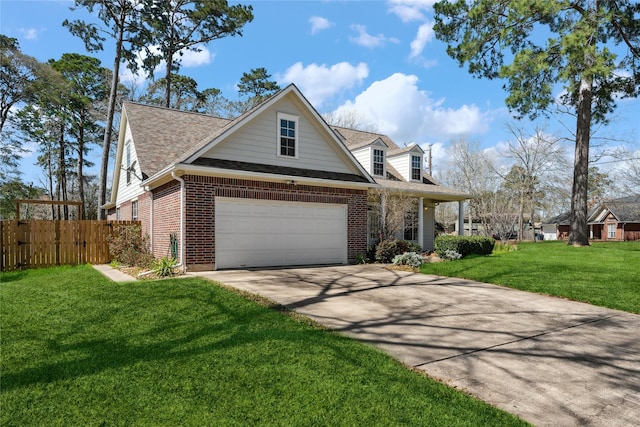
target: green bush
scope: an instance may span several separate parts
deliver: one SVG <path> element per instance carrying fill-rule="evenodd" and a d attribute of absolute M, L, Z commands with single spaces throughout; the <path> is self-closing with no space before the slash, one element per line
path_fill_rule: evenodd
<path fill-rule="evenodd" d="M 493 238 L 481 236 L 460 236 L 442 235 L 435 238 L 435 252 L 441 257 L 444 255 L 446 251 L 453 251 L 458 253 L 464 257 L 471 254 L 488 255 L 492 253 L 495 242 Z"/>
<path fill-rule="evenodd" d="M 142 236 L 141 227 L 136 224 L 115 224 L 112 234 L 108 238 L 110 253 L 115 261 L 126 266 L 135 267 L 148 268 L 154 263 L 154 258 L 149 249 L 149 242 L 148 236 Z"/>
<path fill-rule="evenodd" d="M 384 263 L 392 263 L 395 256 L 404 254 L 406 252 L 421 252 L 421 247 L 416 243 L 403 240 L 387 240 L 379 243 L 376 249 L 375 258 L 377 262 Z"/>
<path fill-rule="evenodd" d="M 414 268 L 418 268 L 422 265 L 423 261 L 422 255 L 418 253 L 414 252 L 406 252 L 400 255 L 396 255 L 393 259 L 393 265 L 406 265 L 410 266 Z"/>

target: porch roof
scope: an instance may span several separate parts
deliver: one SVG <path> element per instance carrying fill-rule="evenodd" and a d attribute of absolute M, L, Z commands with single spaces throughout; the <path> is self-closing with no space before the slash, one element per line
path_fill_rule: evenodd
<path fill-rule="evenodd" d="M 455 189 L 439 185 L 432 185 L 421 183 L 406 182 L 379 178 L 375 178 L 376 183 L 380 185 L 382 191 L 384 190 L 412 195 L 416 197 L 423 197 L 438 202 L 463 201 L 472 198 L 470 195 Z"/>

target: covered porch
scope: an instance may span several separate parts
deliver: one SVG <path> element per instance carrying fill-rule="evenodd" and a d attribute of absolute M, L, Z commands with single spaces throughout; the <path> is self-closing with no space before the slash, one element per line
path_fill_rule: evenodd
<path fill-rule="evenodd" d="M 446 187 L 387 180 L 377 180 L 381 187 L 369 190 L 368 199 L 367 224 L 367 246 L 373 246 L 381 241 L 394 239 L 411 241 L 417 243 L 425 251 L 430 251 L 434 249 L 435 235 L 435 207 L 441 203 L 457 203 L 459 213 L 458 217 L 464 220 L 464 202 L 470 198 L 467 194 Z M 459 223 L 458 230 L 464 230 Z"/>

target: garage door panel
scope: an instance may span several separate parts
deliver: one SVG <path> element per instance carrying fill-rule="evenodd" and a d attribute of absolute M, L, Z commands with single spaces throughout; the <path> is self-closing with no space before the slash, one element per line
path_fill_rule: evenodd
<path fill-rule="evenodd" d="M 342 263 L 347 262 L 347 205 L 287 202 L 225 198 L 216 198 L 216 268 L 227 268 Z"/>

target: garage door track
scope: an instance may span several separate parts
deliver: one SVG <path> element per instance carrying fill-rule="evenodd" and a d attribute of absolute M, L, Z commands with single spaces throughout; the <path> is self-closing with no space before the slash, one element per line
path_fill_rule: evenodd
<path fill-rule="evenodd" d="M 340 332 L 377 347 L 404 363 L 412 366 L 539 426 L 637 426 L 640 419 L 640 316 L 632 314 L 476 282 L 389 270 L 381 266 L 366 265 L 250 271 L 243 270 L 197 273 L 210 279 L 269 298 Z"/>

